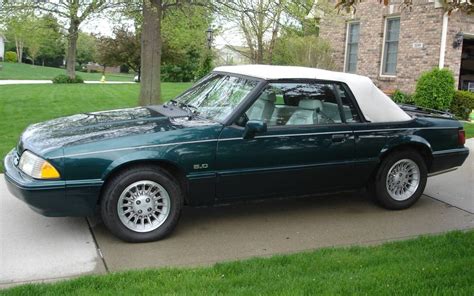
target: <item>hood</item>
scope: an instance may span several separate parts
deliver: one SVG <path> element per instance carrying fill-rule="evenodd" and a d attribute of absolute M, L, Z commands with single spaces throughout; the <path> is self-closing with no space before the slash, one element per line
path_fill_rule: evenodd
<path fill-rule="evenodd" d="M 90 142 L 133 135 L 161 132 L 197 125 L 212 124 L 210 121 L 199 119 L 188 119 L 186 112 L 176 107 L 160 106 L 155 106 L 151 107 L 140 107 L 99 112 L 83 113 L 55 119 L 31 125 L 23 132 L 17 149 L 20 154 L 25 150 L 31 150 L 34 152 L 42 154 L 66 146 L 82 144 Z"/>

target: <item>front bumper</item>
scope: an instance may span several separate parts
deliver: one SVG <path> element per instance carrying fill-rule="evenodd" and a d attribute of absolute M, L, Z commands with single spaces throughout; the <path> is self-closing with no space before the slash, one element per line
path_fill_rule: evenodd
<path fill-rule="evenodd" d="M 21 172 L 14 163 L 14 159 L 17 151 L 13 150 L 5 157 L 4 163 L 5 171 L 4 175 L 8 190 L 15 196 L 26 203 L 32 209 L 36 212 L 45 216 L 57 217 L 70 216 L 87 216 L 94 213 L 100 189 L 100 183 L 90 187 L 85 186 L 69 188 L 66 181 L 60 180 L 49 181 L 47 180 L 37 180 L 30 177 Z"/>
<path fill-rule="evenodd" d="M 433 153 L 433 160 L 430 169 L 429 173 L 432 174 L 450 170 L 451 169 L 456 168 L 462 165 L 468 156 L 469 154 L 469 149 L 465 147 L 461 148 L 453 149 L 449 150 L 439 151 Z"/>

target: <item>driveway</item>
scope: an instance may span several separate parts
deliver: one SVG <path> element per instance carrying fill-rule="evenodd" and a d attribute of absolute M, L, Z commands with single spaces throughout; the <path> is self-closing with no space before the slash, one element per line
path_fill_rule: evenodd
<path fill-rule="evenodd" d="M 2 176 L 0 176 L 0 288 L 28 281 L 45 281 L 91 273 L 99 273 L 149 267 L 206 265 L 222 261 L 300 251 L 332 246 L 373 244 L 459 229 L 474 229 L 474 214 L 468 212 L 473 201 L 472 188 L 474 181 L 472 173 L 473 152 L 470 157 L 461 170 L 437 177 L 435 182 L 429 181 L 426 192 L 434 198 L 424 195 L 416 205 L 409 209 L 401 211 L 388 211 L 375 206 L 361 194 L 352 194 L 276 200 L 211 208 L 185 208 L 180 222 L 175 232 L 168 238 L 158 242 L 139 244 L 125 243 L 110 235 L 99 219 L 67 218 L 49 218 L 38 215 L 8 193 Z M 474 152 L 474 140 L 470 140 L 469 145 Z M 461 174 L 456 178 L 449 174 Z M 466 205 L 466 210 L 460 209 Z M 461 190 L 464 185 L 467 189 Z"/>
<path fill-rule="evenodd" d="M 453 172 L 432 177 L 428 179 L 428 183 L 424 193 L 429 196 L 465 210 L 471 213 L 474 213 L 474 139 L 470 139 L 466 142 L 466 146 L 470 148 L 470 155 L 461 168 Z"/>

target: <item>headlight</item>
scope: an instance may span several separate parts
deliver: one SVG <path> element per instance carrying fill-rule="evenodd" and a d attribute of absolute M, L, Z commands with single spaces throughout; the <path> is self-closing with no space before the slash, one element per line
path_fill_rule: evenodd
<path fill-rule="evenodd" d="M 28 151 L 24 151 L 20 159 L 18 167 L 22 171 L 26 174 L 34 178 L 39 179 L 56 179 L 60 177 L 59 173 L 50 163 Z"/>

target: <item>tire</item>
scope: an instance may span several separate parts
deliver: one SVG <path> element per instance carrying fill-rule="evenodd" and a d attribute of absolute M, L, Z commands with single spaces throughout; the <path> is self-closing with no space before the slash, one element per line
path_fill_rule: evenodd
<path fill-rule="evenodd" d="M 107 182 L 102 195 L 101 204 L 101 216 L 105 225 L 114 235 L 123 240 L 129 242 L 144 242 L 160 240 L 170 234 L 177 225 L 183 205 L 183 195 L 179 184 L 172 175 L 156 166 L 138 166 L 131 169 L 128 169 L 114 176 Z"/>
<path fill-rule="evenodd" d="M 427 167 L 424 159 L 420 154 L 413 150 L 399 150 L 391 153 L 383 160 L 376 174 L 374 182 L 371 187 L 371 191 L 376 202 L 386 209 L 395 210 L 402 210 L 410 207 L 418 201 L 422 194 L 425 188 L 427 180 Z"/>

